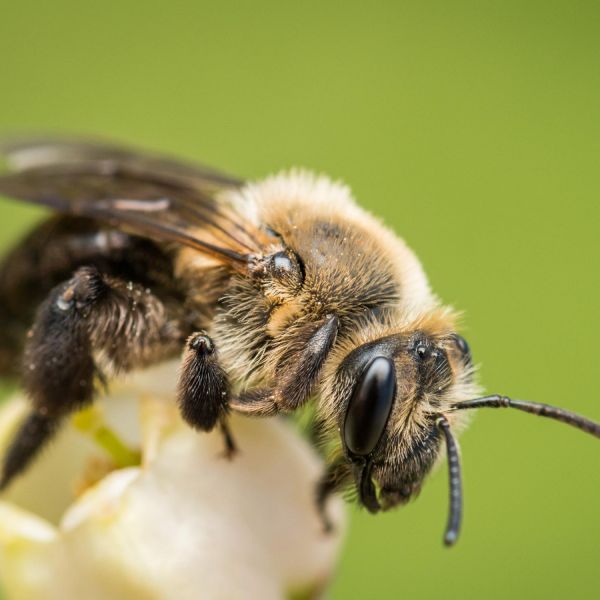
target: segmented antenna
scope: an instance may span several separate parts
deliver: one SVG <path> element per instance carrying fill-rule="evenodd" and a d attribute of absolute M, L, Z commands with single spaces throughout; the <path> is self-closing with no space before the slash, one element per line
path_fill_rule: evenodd
<path fill-rule="evenodd" d="M 454 545 L 458 539 L 462 521 L 463 504 L 462 493 L 462 481 L 460 460 L 457 443 L 451 431 L 449 423 L 444 416 L 440 416 L 436 421 L 436 425 L 441 429 L 444 435 L 446 444 L 449 479 L 449 513 L 444 538 L 444 545 L 449 546 Z"/>
<path fill-rule="evenodd" d="M 505 396 L 496 394 L 458 403 L 452 406 L 456 410 L 483 408 L 487 407 L 496 408 L 514 408 L 532 414 L 556 420 L 567 424 L 577 428 L 585 432 L 600 438 L 600 424 L 572 412 L 556 407 L 541 403 L 518 400 L 514 400 Z"/>

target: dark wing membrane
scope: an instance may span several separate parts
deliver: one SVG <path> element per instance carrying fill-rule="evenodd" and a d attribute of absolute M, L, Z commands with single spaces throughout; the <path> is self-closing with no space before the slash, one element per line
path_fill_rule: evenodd
<path fill-rule="evenodd" d="M 239 187 L 244 181 L 213 169 L 163 155 L 145 152 L 119 145 L 97 141 L 88 141 L 75 138 L 26 138 L 0 142 L 0 152 L 11 170 L 21 171 L 34 167 L 50 166 L 60 164 L 104 163 L 108 169 L 110 163 L 117 163 L 131 170 L 153 173 L 158 177 L 192 187 L 211 185 Z"/>
<path fill-rule="evenodd" d="M 254 256 L 261 253 L 270 241 L 265 234 L 249 223 L 245 223 L 233 210 L 217 200 L 219 192 L 241 186 L 241 181 L 209 169 L 195 166 L 167 158 L 107 145 L 64 140 L 28 140 L 0 145 L 7 170 L 0 177 L 0 194 L 46 206 L 65 213 L 98 219 L 130 232 L 157 240 L 181 244 L 238 266 L 246 264 Z"/>

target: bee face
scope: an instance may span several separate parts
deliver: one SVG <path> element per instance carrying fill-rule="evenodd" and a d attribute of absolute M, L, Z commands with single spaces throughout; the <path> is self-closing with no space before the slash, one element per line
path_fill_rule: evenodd
<path fill-rule="evenodd" d="M 351 352 L 342 363 L 338 372 L 345 395 L 340 427 L 345 455 L 351 464 L 355 484 L 362 503 L 372 512 L 387 509 L 406 502 L 418 493 L 425 477 L 437 459 L 441 444 L 441 433 L 435 421 L 456 401 L 462 385 L 470 385 L 472 378 L 471 358 L 468 343 L 455 332 L 436 335 L 420 330 L 416 330 L 383 338 L 360 346 Z"/>

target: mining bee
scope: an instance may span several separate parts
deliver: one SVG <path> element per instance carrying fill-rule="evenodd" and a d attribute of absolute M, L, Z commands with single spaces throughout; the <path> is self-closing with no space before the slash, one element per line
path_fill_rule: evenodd
<path fill-rule="evenodd" d="M 220 427 L 229 453 L 236 449 L 226 424 L 230 411 L 264 417 L 293 412 L 310 403 L 327 450 L 328 465 L 316 489 L 316 505 L 327 528 L 326 501 L 333 492 L 353 488 L 361 504 L 373 513 L 403 504 L 418 493 L 426 476 L 445 450 L 449 467 L 450 508 L 444 543 L 452 545 L 459 535 L 462 508 L 461 475 L 456 435 L 466 424 L 465 416 L 478 407 L 512 408 L 561 421 L 600 437 L 600 425 L 566 410 L 498 395 L 479 397 L 469 345 L 456 331 L 456 315 L 433 295 L 418 259 L 403 241 L 357 205 L 346 187 L 321 176 L 294 170 L 250 184 L 210 169 L 110 145 L 64 140 L 24 140 L 4 146 L 5 172 L 0 178 L 1 195 L 49 207 L 56 211 L 5 258 L 0 271 L 0 369 L 5 375 L 19 372 L 32 408 L 5 455 L 0 485 L 4 489 L 25 469 L 70 414 L 92 403 L 98 381 L 183 355 L 177 397 L 182 416 L 192 427 L 205 432 Z"/>

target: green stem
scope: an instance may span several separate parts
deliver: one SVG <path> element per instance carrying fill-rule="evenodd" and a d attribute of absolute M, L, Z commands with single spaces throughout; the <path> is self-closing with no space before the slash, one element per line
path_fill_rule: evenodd
<path fill-rule="evenodd" d="M 111 428 L 107 426 L 99 409 L 95 407 L 91 407 L 84 410 L 74 416 L 72 420 L 75 428 L 87 435 L 101 448 L 110 456 L 117 468 L 122 468 L 139 465 L 141 460 L 141 457 L 139 452 L 130 448 Z"/>

